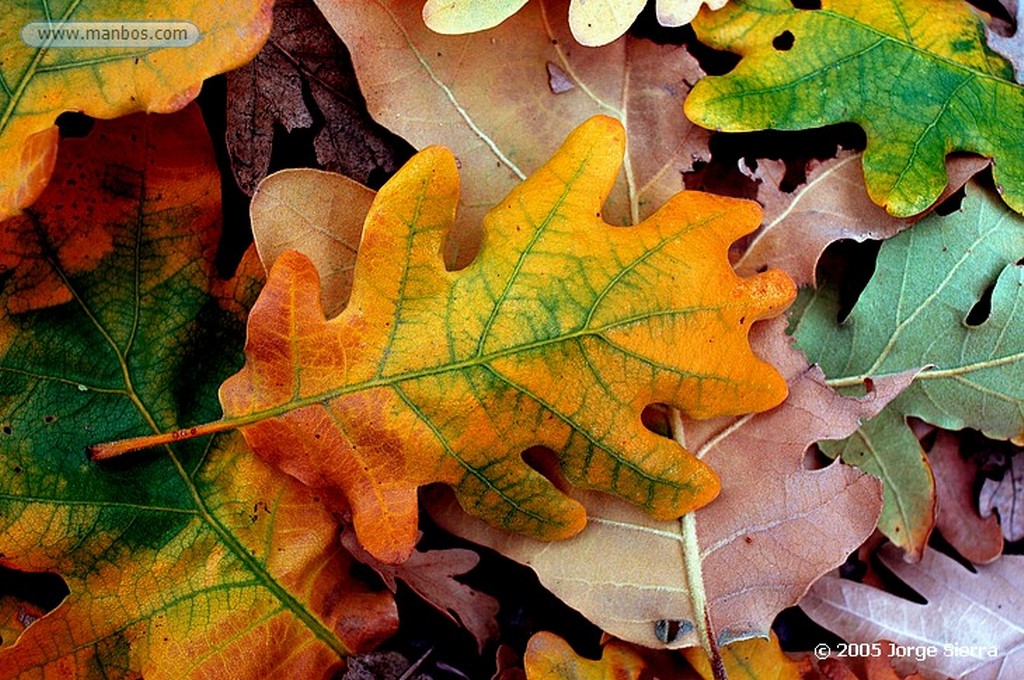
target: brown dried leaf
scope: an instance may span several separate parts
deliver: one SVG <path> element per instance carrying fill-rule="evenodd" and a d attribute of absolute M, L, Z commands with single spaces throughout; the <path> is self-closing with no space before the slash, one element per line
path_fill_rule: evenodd
<path fill-rule="evenodd" d="M 936 527 L 947 541 L 964 557 L 977 565 L 991 562 L 999 557 L 1003 548 L 1003 541 L 998 520 L 989 514 L 985 520 L 980 516 L 975 504 L 974 485 L 978 470 L 976 466 L 961 456 L 959 440 L 949 432 L 939 431 L 934 444 L 928 453 L 929 460 L 936 483 L 937 509 Z"/>
<path fill-rule="evenodd" d="M 982 487 L 979 500 L 980 517 L 987 518 L 992 516 L 993 512 L 998 513 L 1002 534 L 1008 541 L 1017 541 L 1024 537 L 1024 456 L 1016 455 L 1011 459 L 1010 464 L 1001 480 L 986 479 Z"/>
<path fill-rule="evenodd" d="M 1010 16 L 1015 18 L 1016 30 L 1012 35 L 1007 31 L 1000 31 L 998 26 L 986 26 L 986 38 L 989 45 L 992 49 L 1008 59 L 1013 66 L 1017 83 L 1024 84 L 1024 31 L 1022 27 L 1024 23 L 1024 5 L 1017 0 L 1000 0 L 1005 7 Z"/>
<path fill-rule="evenodd" d="M 480 654 L 488 641 L 497 637 L 499 631 L 496 619 L 500 605 L 496 599 L 456 580 L 454 577 L 468 573 L 480 562 L 479 555 L 470 550 L 460 549 L 434 550 L 423 552 L 416 549 L 404 563 L 397 565 L 386 564 L 377 560 L 362 548 L 353 531 L 344 531 L 341 537 L 342 544 L 357 560 L 370 567 L 380 575 L 392 592 L 397 590 L 396 578 L 401 580 L 422 598 L 454 622 L 462 625 L 475 637 Z"/>
<path fill-rule="evenodd" d="M 317 159 L 326 169 L 344 174 L 366 184 L 375 175 L 391 175 L 407 157 L 399 140 L 373 121 L 365 111 L 347 50 L 311 0 L 277 0 L 270 38 L 253 61 L 227 75 L 228 98 L 226 142 L 236 180 L 242 190 L 251 196 L 269 168 L 275 127 L 279 125 L 289 132 L 299 128 L 310 128 L 320 120 L 324 121 L 314 140 Z"/>
<path fill-rule="evenodd" d="M 681 113 L 682 101 L 703 72 L 684 48 L 626 36 L 598 50 L 582 48 L 574 43 L 567 22 L 569 0 L 535 0 L 493 30 L 462 36 L 443 36 L 427 29 L 419 12 L 423 4 L 403 0 L 317 0 L 320 8 L 352 52 L 354 65 L 372 117 L 419 148 L 436 143 L 451 148 L 460 162 L 464 189 L 457 220 L 472 236 L 466 248 L 449 247 L 448 263 L 464 264 L 470 260 L 479 238 L 481 220 L 488 207 L 496 204 L 521 180 L 541 166 L 550 152 L 578 123 L 595 114 L 611 115 L 626 124 L 629 142 L 624 167 L 602 214 L 612 224 L 637 223 L 683 187 L 682 173 L 691 169 L 695 159 L 708 159 L 708 132 L 691 124 Z M 552 63 L 575 87 L 559 80 L 560 95 L 552 91 L 548 63 Z"/>
<path fill-rule="evenodd" d="M 909 218 L 894 218 L 871 200 L 865 187 L 859 152 L 843 151 L 837 157 L 821 162 L 814 161 L 807 168 L 806 183 L 790 194 L 779 189 L 786 171 L 784 162 L 760 159 L 756 170 L 749 176 L 761 182 L 757 198 L 765 208 L 764 222 L 735 266 L 739 274 L 752 274 L 768 266 L 781 268 L 789 274 L 799 286 L 815 283 L 815 268 L 822 253 L 829 244 L 840 239 L 866 240 L 890 238 L 928 213 Z M 973 176 L 989 165 L 990 160 L 975 156 L 959 156 L 948 159 L 949 183 L 936 205 L 959 189 Z"/>
<path fill-rule="evenodd" d="M 575 538 L 548 545 L 498 532 L 462 514 L 453 503 L 431 502 L 433 515 L 446 529 L 488 546 L 534 569 L 548 589 L 612 635 L 646 646 L 678 648 L 697 644 L 693 612 L 705 613 L 720 644 L 766 634 L 776 613 L 797 601 L 813 581 L 842 562 L 873 530 L 881 507 L 880 489 L 875 479 L 839 464 L 820 470 L 806 470 L 800 465 L 806 448 L 823 437 L 840 438 L 855 430 L 860 419 L 876 414 L 910 379 L 875 384 L 876 391 L 861 401 L 840 396 L 824 386 L 820 372 L 791 347 L 780 323 L 756 325 L 751 335 L 752 345 L 787 377 L 791 392 L 786 403 L 769 412 L 752 416 L 685 422 L 687 446 L 720 474 L 723 492 L 714 502 L 694 513 L 697 550 L 688 541 L 684 521 L 657 521 L 610 496 L 586 491 L 574 494 L 587 508 L 590 524 Z M 701 593 L 687 586 L 687 565 L 702 569 Z"/>

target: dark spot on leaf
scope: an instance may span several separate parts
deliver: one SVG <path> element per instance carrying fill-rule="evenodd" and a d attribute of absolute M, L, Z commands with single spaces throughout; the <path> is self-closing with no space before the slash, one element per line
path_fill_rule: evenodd
<path fill-rule="evenodd" d="M 772 44 L 775 49 L 779 51 L 787 51 L 791 49 L 795 42 L 795 36 L 791 31 L 787 30 L 773 38 Z"/>
<path fill-rule="evenodd" d="M 744 539 L 745 543 L 750 544 L 752 544 L 754 539 L 750 536 L 748 535 L 744 537 Z"/>
<path fill-rule="evenodd" d="M 48 424 L 52 423 L 56 421 L 56 417 L 53 415 L 47 415 L 43 418 L 44 422 Z"/>
<path fill-rule="evenodd" d="M 12 428 L 8 425 L 4 425 L 6 426 L 3 426 L 2 430 L 5 435 L 11 435 L 12 433 Z"/>

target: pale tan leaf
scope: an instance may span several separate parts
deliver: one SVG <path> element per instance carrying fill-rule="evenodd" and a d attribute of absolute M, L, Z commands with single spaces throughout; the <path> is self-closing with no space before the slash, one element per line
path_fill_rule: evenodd
<path fill-rule="evenodd" d="M 728 0 L 658 0 L 656 6 L 657 19 L 661 25 L 669 27 L 681 26 L 689 23 L 695 17 L 702 6 L 706 4 L 710 10 L 722 9 Z"/>
<path fill-rule="evenodd" d="M 707 160 L 709 132 L 691 125 L 681 113 L 682 101 L 703 72 L 684 48 L 626 36 L 599 50 L 580 48 L 572 38 L 567 22 L 568 0 L 533 0 L 494 30 L 462 36 L 441 36 L 425 27 L 416 3 L 403 0 L 316 0 L 325 15 L 352 52 L 354 66 L 373 119 L 420 148 L 436 143 L 451 148 L 460 162 L 463 189 L 457 221 L 470 235 L 465 245 L 449 244 L 448 263 L 464 264 L 473 257 L 483 214 L 546 160 L 549 153 L 575 126 L 596 113 L 616 117 L 626 125 L 629 143 L 623 169 L 602 214 L 612 224 L 637 223 L 683 187 L 683 173 L 692 169 L 694 160 Z M 549 63 L 566 76 L 558 94 L 551 90 Z"/>
<path fill-rule="evenodd" d="M 1009 541 L 1017 541 L 1024 537 L 1024 456 L 1016 455 L 1011 459 L 1010 464 L 1001 480 L 986 479 L 982 487 L 979 500 L 979 508 L 982 517 L 991 517 L 994 512 L 998 514 L 1003 536 Z"/>
<path fill-rule="evenodd" d="M 840 438 L 855 430 L 859 421 L 879 411 L 911 378 L 875 384 L 876 391 L 861 400 L 839 396 L 824 386 L 820 372 L 791 347 L 780 322 L 755 326 L 751 336 L 753 347 L 789 380 L 790 396 L 784 404 L 770 412 L 748 417 L 685 422 L 686 443 L 722 478 L 722 493 L 714 502 L 680 521 L 657 521 L 608 496 L 592 492 L 574 494 L 586 506 L 590 522 L 581 535 L 548 545 L 495 531 L 459 512 L 453 503 L 436 503 L 431 511 L 445 528 L 495 549 L 533 568 L 548 589 L 612 635 L 647 646 L 676 648 L 697 645 L 694 613 L 706 614 L 719 643 L 765 635 L 776 612 L 796 602 L 813 581 L 842 562 L 873 531 L 881 506 L 880 487 L 875 479 L 839 464 L 820 470 L 805 470 L 801 462 L 806 448 L 823 437 Z M 699 577 L 692 587 L 687 585 L 694 568 Z M 696 534 L 688 535 L 687 521 L 692 522 Z"/>

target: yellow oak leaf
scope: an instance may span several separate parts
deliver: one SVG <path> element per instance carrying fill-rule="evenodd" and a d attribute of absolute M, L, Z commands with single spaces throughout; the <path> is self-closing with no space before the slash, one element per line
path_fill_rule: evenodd
<path fill-rule="evenodd" d="M 619 122 L 599 115 L 576 129 L 551 159 L 486 215 L 482 251 L 466 269 L 447 272 L 441 255 L 458 199 L 458 172 L 451 152 L 435 146 L 420 152 L 380 190 L 365 221 L 348 306 L 329 321 L 322 312 L 319 277 L 311 260 L 294 250 L 280 255 L 250 316 L 244 368 L 222 385 L 223 420 L 184 431 L 184 437 L 239 427 L 254 452 L 316 489 L 336 507 L 350 506 L 357 538 L 379 561 L 405 560 L 416 541 L 417 488 L 436 481 L 451 485 L 464 509 L 496 526 L 548 541 L 572 536 L 585 526 L 584 508 L 523 461 L 520 453 L 535 445 L 555 450 L 565 477 L 574 485 L 614 493 L 660 518 L 675 518 L 712 500 L 720 487 L 713 471 L 674 442 L 644 429 L 639 414 L 650 403 L 668 403 L 697 418 L 765 410 L 779 404 L 788 392 L 782 376 L 752 353 L 747 338 L 752 322 L 778 314 L 794 298 L 793 282 L 778 270 L 743 279 L 727 265 L 730 242 L 756 228 L 762 211 L 752 202 L 684 191 L 635 228 L 612 227 L 601 219 L 601 205 L 614 184 L 626 139 Z M 172 434 L 92 447 L 99 458 L 183 436 Z"/>
<path fill-rule="evenodd" d="M 170 112 L 181 109 L 197 95 L 204 78 L 230 70 L 250 60 L 266 39 L 270 29 L 273 0 L 229 0 L 217 3 L 170 0 L 143 3 L 124 0 L 72 0 L 58 4 L 27 2 L 6 3 L 0 25 L 0 220 L 16 214 L 37 199 L 54 169 L 58 136 L 55 120 L 60 113 L 78 110 L 96 118 L 113 118 L 137 111 Z M 118 46 L 114 35 L 143 30 L 186 31 L 188 45 L 165 45 L 156 41 L 134 47 Z M 71 40 L 88 29 L 110 38 L 110 45 L 82 46 Z M 49 31 L 56 28 L 69 32 L 59 37 Z"/>
<path fill-rule="evenodd" d="M 644 659 L 624 644 L 613 640 L 603 647 L 601 660 L 591 660 L 578 656 L 567 642 L 557 635 L 542 630 L 531 637 L 524 656 L 524 664 L 527 680 L 638 680 L 647 667 Z"/>

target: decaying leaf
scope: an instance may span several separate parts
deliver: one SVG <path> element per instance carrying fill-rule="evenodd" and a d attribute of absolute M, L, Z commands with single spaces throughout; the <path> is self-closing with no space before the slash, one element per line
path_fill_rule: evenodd
<path fill-rule="evenodd" d="M 524 659 L 527 680 L 640 680 L 646 665 L 642 658 L 626 646 L 613 640 L 603 646 L 601 660 L 591 660 L 578 656 L 569 644 L 553 633 L 542 631 L 533 635 L 528 643 Z"/>
<path fill-rule="evenodd" d="M 274 12 L 274 20 L 268 41 L 251 62 L 227 74 L 227 146 L 234 174 L 240 188 L 251 196 L 269 168 L 275 127 L 279 125 L 288 131 L 312 127 L 317 119 L 324 120 L 314 139 L 317 160 L 325 169 L 352 177 L 365 184 L 373 177 L 391 175 L 406 158 L 394 137 L 371 120 L 365 110 L 345 47 L 311 0 L 278 0 Z"/>
<path fill-rule="evenodd" d="M 935 477 L 937 501 L 936 527 L 947 541 L 964 557 L 976 564 L 987 564 L 1002 555 L 1003 543 L 999 522 L 986 511 L 986 504 L 982 502 L 980 516 L 978 505 L 975 501 L 975 481 L 978 471 L 976 466 L 961 456 L 959 442 L 955 436 L 945 431 L 940 431 L 928 453 L 928 460 Z"/>
<path fill-rule="evenodd" d="M 469 262 L 479 241 L 479 226 L 486 211 L 545 162 L 549 154 L 575 127 L 594 114 L 612 115 L 626 124 L 629 141 L 625 163 L 603 213 L 611 224 L 637 224 L 683 188 L 682 174 L 692 169 L 695 160 L 708 160 L 708 132 L 680 116 L 680 108 L 692 84 L 704 74 L 684 48 L 626 37 L 598 51 L 575 46 L 565 21 L 569 0 L 534 0 L 495 30 L 467 36 L 441 36 L 426 29 L 416 3 L 403 0 L 318 0 L 318 4 L 350 50 L 367 106 L 374 119 L 419 148 L 435 143 L 449 147 L 458 159 L 466 187 L 460 204 L 458 227 L 467 231 L 467 241 L 449 244 L 448 261 L 459 265 Z M 555 95 L 549 84 L 549 62 L 564 73 L 573 87 Z"/>
<path fill-rule="evenodd" d="M 89 2 L 45 3 L 27 2 L 7 3 L 0 24 L 0 44 L 4 45 L 0 66 L 0 220 L 16 214 L 38 197 L 53 171 L 58 136 L 54 120 L 64 111 L 80 111 L 98 118 L 112 118 L 136 111 L 165 112 L 179 110 L 198 94 L 203 79 L 247 62 L 259 50 L 270 29 L 272 0 L 229 0 L 215 3 L 172 0 L 158 4 L 108 0 L 96 0 Z M 188 47 L 60 47 L 47 43 L 48 47 L 31 47 L 19 33 L 48 29 L 32 22 L 58 22 L 106 22 L 114 28 L 136 21 L 188 22 L 198 41 Z"/>
<path fill-rule="evenodd" d="M 926 600 L 928 604 L 919 604 L 875 588 L 829 575 L 818 581 L 801 601 L 800 606 L 812 619 L 853 644 L 886 640 L 904 647 L 914 648 L 915 652 L 894 660 L 894 667 L 904 673 L 919 671 L 926 676 L 970 680 L 1019 678 L 1024 672 L 1024 557 L 1005 555 L 992 564 L 977 566 L 975 574 L 936 550 L 927 550 L 919 563 L 911 564 L 902 560 L 898 549 L 886 545 L 879 553 L 884 564 Z M 934 654 L 916 654 L 917 648 L 935 648 Z"/>
<path fill-rule="evenodd" d="M 760 159 L 753 178 L 759 180 L 758 199 L 765 208 L 764 225 L 754 235 L 747 249 L 735 264 L 738 274 L 748 275 L 770 265 L 787 272 L 798 286 L 815 284 L 815 270 L 821 254 L 829 244 L 842 239 L 864 240 L 889 238 L 908 227 L 919 218 L 895 218 L 872 202 L 866 191 L 858 153 L 844 150 L 836 158 L 812 163 L 807 168 L 806 183 L 790 193 L 780 189 L 786 170 L 784 162 Z M 969 179 L 990 164 L 978 156 L 951 158 L 947 164 L 949 182 L 937 203 L 959 190 Z"/>
<path fill-rule="evenodd" d="M 426 601 L 454 622 L 463 626 L 474 636 L 481 655 L 487 642 L 497 637 L 498 627 L 496 619 L 499 609 L 498 600 L 456 580 L 455 577 L 465 574 L 474 569 L 480 561 L 479 555 L 470 550 L 460 549 L 434 550 L 423 552 L 416 549 L 402 565 L 389 565 L 381 563 L 363 549 L 351 532 L 343 532 L 342 543 L 355 559 L 372 568 L 382 578 L 393 593 L 397 591 L 396 579 L 401 580 Z"/>
<path fill-rule="evenodd" d="M 862 160 L 869 196 L 895 217 L 918 214 L 934 203 L 946 184 L 945 156 L 955 150 L 976 152 L 995 159 L 993 174 L 1005 200 L 1013 209 L 1024 213 L 1024 127 L 1006 122 L 1024 120 L 1024 88 L 1014 82 L 1011 67 L 986 47 L 981 22 L 961 0 L 823 0 L 820 10 L 799 9 L 789 0 L 738 0 L 718 12 L 701 14 L 693 24 L 700 40 L 717 49 L 739 52 L 743 57 L 737 67 L 724 76 L 704 78 L 684 102 L 689 119 L 709 128 L 730 131 L 815 128 L 838 122 L 855 122 L 865 130 L 868 142 Z"/>
<path fill-rule="evenodd" d="M 321 300 L 326 318 L 333 318 L 343 309 L 351 291 L 353 271 L 364 219 L 376 194 L 361 184 L 339 174 L 309 169 L 294 169 L 277 172 L 261 182 L 251 202 L 250 211 L 255 245 L 266 271 L 287 250 L 298 250 L 308 257 L 318 272 L 322 288 Z"/>
<path fill-rule="evenodd" d="M 979 502 L 981 517 L 992 517 L 993 513 L 998 513 L 1002 534 L 1008 541 L 1017 541 L 1024 537 L 1024 456 L 1016 455 L 1011 459 L 1010 464 L 1001 480 L 986 479 L 982 487 Z"/>
<path fill-rule="evenodd" d="M 810 659 L 806 654 L 801 659 L 791 659 L 782 650 L 773 631 L 768 639 L 758 637 L 734 642 L 721 648 L 721 658 L 729 680 L 800 680 L 813 669 Z M 714 676 L 708 658 L 699 647 L 690 647 L 683 650 L 685 657 L 705 680 L 713 680 Z"/>
<path fill-rule="evenodd" d="M 792 313 L 792 331 L 809 358 L 822 366 L 831 386 L 854 390 L 881 376 L 921 368 L 912 386 L 881 414 L 859 428 L 855 436 L 843 443 L 823 445 L 823 450 L 882 478 L 887 502 L 879 528 L 913 557 L 919 555 L 933 526 L 934 486 L 923 450 L 904 421 L 910 415 L 945 429 L 975 428 L 994 439 L 1009 439 L 1024 430 L 1024 304 L 1024 268 L 1014 265 L 1024 250 L 1024 220 L 976 185 L 970 184 L 959 211 L 943 217 L 933 214 L 881 246 L 874 275 L 846 319 L 837 324 L 838 298 L 834 286 L 804 291 Z M 969 314 L 992 283 L 991 312 L 982 322 L 967 324 Z"/>
<path fill-rule="evenodd" d="M 719 646 L 740 639 L 766 636 L 775 614 L 796 602 L 814 580 L 840 564 L 873 531 L 881 506 L 878 482 L 848 466 L 834 465 L 822 470 L 805 470 L 801 463 L 806 448 L 822 438 L 842 438 L 855 429 L 859 420 L 873 415 L 909 382 L 910 376 L 876 382 L 876 391 L 861 401 L 837 395 L 823 384 L 820 372 L 791 347 L 779 322 L 753 328 L 751 344 L 790 380 L 790 396 L 778 409 L 752 416 L 704 421 L 684 420 L 687 447 L 720 475 L 723 490 L 717 499 L 682 521 L 655 521 L 634 507 L 603 494 L 573 493 L 588 508 L 588 527 L 575 538 L 549 545 L 494 530 L 458 511 L 453 503 L 430 502 L 431 515 L 447 530 L 488 546 L 534 569 L 543 585 L 611 635 L 651 648 L 680 648 L 699 644 L 694 613 L 706 618 Z"/>
<path fill-rule="evenodd" d="M 240 436 L 231 434 L 174 444 L 124 467 L 88 462 L 83 449 L 97 440 L 214 416 L 216 384 L 241 364 L 241 353 L 228 350 L 242 339 L 243 321 L 239 315 L 255 297 L 247 275 L 226 283 L 217 278 L 213 260 L 219 233 L 219 179 L 212 148 L 197 108 L 171 116 L 136 116 L 96 125 L 89 137 L 62 143 L 58 165 L 72 167 L 107 158 L 105 185 L 51 186 L 48 190 L 70 204 L 95 202 L 88 216 L 111 247 L 84 272 L 64 269 L 67 247 L 51 241 L 51 219 L 61 228 L 55 197 L 44 196 L 36 213 L 37 267 L 48 266 L 71 293 L 70 300 L 56 306 L 12 313 L 9 299 L 21 291 L 0 283 L 0 535 L 0 563 L 15 570 L 56 572 L 66 580 L 71 593 L 58 607 L 23 632 L 16 645 L 0 649 L 0 678 L 43 677 L 250 678 L 319 676 L 349 652 L 372 646 L 397 628 L 395 605 L 389 594 L 370 592 L 348 576 L 350 560 L 337 546 L 338 523 L 310 491 L 249 454 Z M 150 208 L 149 202 L 169 177 L 176 177 L 197 201 Z M 131 195 L 137 208 L 128 220 L 119 201 Z"/>
<path fill-rule="evenodd" d="M 439 255 L 456 208 L 459 176 L 450 152 L 436 147 L 421 152 L 381 189 L 366 220 L 349 305 L 329 322 L 322 314 L 316 268 L 296 250 L 280 256 L 249 319 L 246 367 L 222 385 L 223 420 L 185 431 L 185 436 L 240 428 L 255 452 L 321 492 L 334 506 L 350 506 L 358 540 L 379 560 L 394 564 L 408 557 L 416 541 L 417 487 L 440 480 L 452 486 L 468 511 L 506 529 L 549 540 L 572 536 L 585 524 L 585 510 L 524 463 L 519 454 L 529 446 L 545 445 L 559 452 L 563 472 L 573 484 L 613 493 L 666 520 L 706 503 L 718 493 L 715 473 L 675 444 L 642 428 L 638 414 L 650 402 L 670 403 L 696 418 L 764 410 L 784 399 L 786 384 L 772 367 L 754 356 L 746 339 L 751 323 L 784 310 L 794 290 L 788 278 L 776 270 L 741 280 L 726 263 L 727 246 L 759 221 L 757 204 L 692 192 L 681 193 L 643 224 L 625 230 L 604 224 L 600 210 L 620 166 L 626 135 L 612 118 L 595 117 L 574 132 L 548 163 L 487 214 L 484 249 L 468 268 L 448 273 Z M 181 437 L 177 432 L 91 448 L 99 458 Z"/>
<path fill-rule="evenodd" d="M 992 49 L 1008 59 L 1013 66 L 1017 83 L 1024 85 L 1024 28 L 1024 5 L 1017 0 L 1001 0 L 1011 17 L 1015 19 L 1016 28 L 1015 32 L 1009 35 L 1003 35 L 998 30 L 994 30 L 992 26 L 986 26 L 985 33 L 988 44 Z"/>

